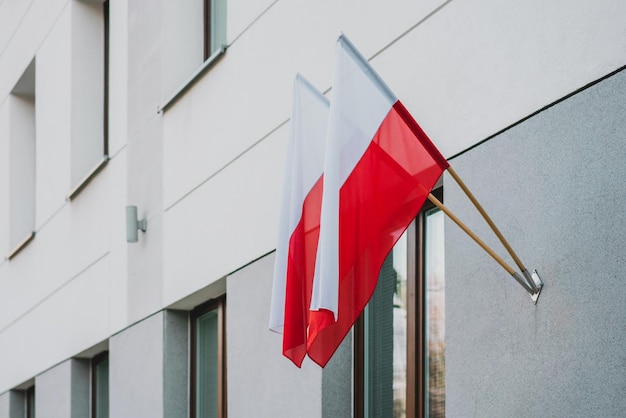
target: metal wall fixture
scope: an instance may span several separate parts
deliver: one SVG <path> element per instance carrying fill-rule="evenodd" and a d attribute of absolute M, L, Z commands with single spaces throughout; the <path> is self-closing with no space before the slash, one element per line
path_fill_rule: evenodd
<path fill-rule="evenodd" d="M 138 214 L 137 206 L 126 206 L 126 239 L 128 243 L 134 242 L 138 242 L 138 230 L 140 230 L 145 233 L 147 229 L 147 222 L 146 218 L 138 220 L 137 212 Z"/>

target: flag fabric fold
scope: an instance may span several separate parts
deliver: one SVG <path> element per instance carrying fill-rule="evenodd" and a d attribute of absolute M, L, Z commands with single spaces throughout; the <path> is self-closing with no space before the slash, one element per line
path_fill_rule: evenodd
<path fill-rule="evenodd" d="M 328 100 L 300 75 L 294 83 L 293 105 L 283 192 L 270 315 L 270 330 L 283 333 L 283 354 L 300 367 L 306 354 L 322 368 L 326 365 L 372 296 L 384 260 L 418 212 L 442 173 L 449 165 L 407 110 L 346 37 L 341 34 L 336 45 L 333 78 L 332 104 L 329 109 Z"/>
<path fill-rule="evenodd" d="M 306 354 L 306 347 L 310 300 L 319 232 L 322 191 L 322 182 L 329 104 L 328 99 L 324 96 L 302 76 L 298 74 L 294 82 L 292 112 L 284 177 L 277 248 L 276 252 L 269 329 L 283 334 L 283 354 L 300 367 Z"/>
<path fill-rule="evenodd" d="M 347 38 L 342 34 L 337 41 L 333 79 L 332 103 L 330 110 L 325 154 L 319 238 L 310 306 L 307 352 L 312 360 L 324 367 L 354 323 L 373 294 L 384 259 L 418 212 L 442 173 L 449 165 L 406 109 Z"/>

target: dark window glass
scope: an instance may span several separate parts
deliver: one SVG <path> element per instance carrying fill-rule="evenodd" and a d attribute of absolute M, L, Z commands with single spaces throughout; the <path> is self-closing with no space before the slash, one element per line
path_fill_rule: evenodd
<path fill-rule="evenodd" d="M 443 214 L 428 202 L 385 260 L 374 295 L 355 326 L 355 416 L 368 418 L 379 417 L 403 418 L 408 417 L 445 417 L 445 296 Z M 435 194 L 440 198 L 442 193 L 439 189 Z"/>
<path fill-rule="evenodd" d="M 108 353 L 106 352 L 95 357 L 92 361 L 92 418 L 109 418 L 109 362 Z"/>
<path fill-rule="evenodd" d="M 204 0 L 204 59 L 206 60 L 226 43 L 226 0 Z"/>
<path fill-rule="evenodd" d="M 224 297 L 195 308 L 191 316 L 192 333 L 191 338 L 191 418 L 221 418 L 225 416 L 224 347 Z"/>
<path fill-rule="evenodd" d="M 26 390 L 26 418 L 35 418 L 35 388 L 36 387 L 32 386 Z"/>

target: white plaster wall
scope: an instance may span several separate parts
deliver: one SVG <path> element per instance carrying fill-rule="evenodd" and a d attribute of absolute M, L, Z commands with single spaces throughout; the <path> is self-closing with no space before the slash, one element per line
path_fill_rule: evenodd
<path fill-rule="evenodd" d="M 163 393 L 164 381 L 164 338 L 163 329 L 165 313 L 161 312 L 146 319 L 121 332 L 110 339 L 109 379 L 109 388 L 110 416 L 122 418 L 143 418 L 164 417 L 164 409 Z"/>
<path fill-rule="evenodd" d="M 151 1 L 111 2 L 111 39 L 110 146 L 113 159 L 73 203 L 63 201 L 70 187 L 70 76 L 71 0 L 34 0 L 29 9 L 16 0 L 0 1 L 0 142 L 4 134 L 2 122 L 7 116 L 6 97 L 33 58 L 37 57 L 37 119 L 38 139 L 37 237 L 13 261 L 0 263 L 0 394 L 163 307 L 175 303 L 275 248 L 279 200 L 293 76 L 299 70 L 322 90 L 330 89 L 334 41 L 340 30 L 349 35 L 377 69 L 447 156 L 457 153 L 558 98 L 626 63 L 625 3 L 617 0 L 588 1 L 520 2 L 509 0 L 393 2 L 232 0 L 228 4 L 228 53 L 164 114 L 156 113 L 166 95 L 164 62 L 172 45 L 163 48 L 164 3 Z M 126 204 L 136 204 L 148 218 L 148 231 L 134 247 L 124 242 L 124 210 Z M 46 344 L 29 344 L 33 335 L 43 336 Z"/>
<path fill-rule="evenodd" d="M 43 227 L 38 230 L 36 237 L 20 254 L 6 264 L 0 275 L 0 325 L 6 325 L 14 320 L 41 300 L 57 290 L 69 279 L 79 274 L 88 266 L 108 253 L 109 237 L 108 224 L 109 213 L 103 190 L 107 188 L 106 174 L 95 179 L 90 186 L 71 205 L 67 204 Z M 103 273 L 102 280 L 107 281 L 108 273 Z"/>
<path fill-rule="evenodd" d="M 129 54 L 127 41 L 129 29 L 128 2 L 110 2 L 109 11 L 110 30 L 109 37 L 110 48 L 109 83 L 109 153 L 113 158 L 126 146 L 128 134 L 128 68 Z"/>
<path fill-rule="evenodd" d="M 138 219 L 147 219 L 147 229 L 146 233 L 139 232 L 139 242 L 127 246 L 127 286 L 129 322 L 136 321 L 158 310 L 163 306 L 162 301 L 163 220 L 161 183 L 162 173 L 162 163 L 161 128 L 160 118 L 152 118 L 144 129 L 138 133 L 128 145 L 127 150 L 127 170 L 128 175 L 127 204 L 138 206 Z"/>
<path fill-rule="evenodd" d="M 163 71 L 163 96 L 161 100 L 165 100 L 171 95 L 199 69 L 204 60 L 204 11 L 203 6 L 204 2 L 196 0 L 163 0 L 163 6 L 161 39 L 163 51 L 162 61 Z"/>
<path fill-rule="evenodd" d="M 21 21 L 9 43 L 0 46 L 0 109 L 0 115 L 8 119 L 8 95 L 29 62 L 37 56 L 37 149 L 36 238 L 13 260 L 0 264 L 0 392 L 10 389 L 55 364 L 76 354 L 101 341 L 128 324 L 126 277 L 127 271 L 124 208 L 126 201 L 125 115 L 114 111 L 111 126 L 125 134 L 113 138 L 111 149 L 119 153 L 71 204 L 64 199 L 72 184 L 70 176 L 71 156 L 71 109 L 74 102 L 74 117 L 83 119 L 81 112 L 95 110 L 72 98 L 71 92 L 81 91 L 89 96 L 84 78 L 76 77 L 77 62 L 72 63 L 72 47 L 75 60 L 80 62 L 80 51 L 77 45 L 72 45 L 72 7 L 91 11 L 92 4 L 35 0 L 27 14 L 11 16 L 16 21 Z M 112 108 L 125 110 L 127 85 L 120 83 L 111 100 Z M 116 38 L 112 48 L 112 62 L 123 63 L 126 59 L 125 39 Z M 127 17 L 124 5 L 114 1 L 111 16 L 121 29 L 126 25 Z M 74 29 L 92 29 L 75 9 Z M 117 80 L 124 79 L 128 69 L 122 65 L 111 72 Z M 2 255 L 8 251 L 7 233 L 2 234 Z M 2 134 L 0 149 L 8 150 L 8 137 Z M 2 223 L 8 232 L 8 212 L 2 210 Z M 1 175 L 3 187 L 8 187 L 8 175 Z M 28 343 L 35 334 L 43 338 L 34 343 Z M 2 124 L 0 131 L 7 135 L 8 124 Z M 10 2 L 2 2 L 0 6 L 4 12 Z M 101 124 L 88 129 L 103 130 Z M 8 170 L 8 159 L 2 170 Z M 97 116 L 101 118 L 102 110 L 98 109 Z"/>
<path fill-rule="evenodd" d="M 19 27 L 22 18 L 28 10 L 29 6 L 29 2 L 26 2 L 18 0 L 6 0 L 0 3 L 0 47 L 4 49 L 12 37 Z"/>
<path fill-rule="evenodd" d="M 72 7 L 89 9 L 92 5 L 67 2 L 52 10 L 46 8 L 55 2 L 47 2 L 45 6 L 36 0 L 11 43 L 0 54 L 0 72 L 10 68 L 4 60 L 17 43 L 24 48 L 24 56 L 37 57 L 37 163 L 37 237 L 13 260 L 0 265 L 0 369 L 0 391 L 6 390 L 105 339 L 114 331 L 127 325 L 126 254 L 124 207 L 126 203 L 126 161 L 124 153 L 125 135 L 112 140 L 113 149 L 119 153 L 73 202 L 65 202 L 65 196 L 72 185 L 70 174 L 71 163 L 72 107 L 74 102 L 74 118 L 83 117 L 80 112 L 91 110 L 83 103 L 72 99 L 71 91 L 78 92 L 84 79 L 75 78 L 77 65 L 71 59 L 79 60 L 80 51 L 72 43 Z M 111 105 L 124 109 L 124 94 L 118 94 L 111 97 Z M 51 25 L 41 20 L 36 30 L 28 23 L 46 13 Z M 126 17 L 121 18 L 117 6 L 112 8 L 112 15 L 123 28 Z M 84 23 L 84 17 L 74 13 L 74 29 Z M 118 116 L 112 124 L 119 132 L 125 118 Z M 41 335 L 45 344 L 29 342 L 33 335 Z M 117 62 L 123 61 L 124 49 L 115 51 Z M 121 79 L 120 72 L 127 73 L 124 67 L 111 72 Z M 32 48 L 28 48 L 33 39 L 39 42 Z M 102 129 L 102 124 L 89 129 Z M 28 37 L 23 31 L 31 30 Z M 102 109 L 96 113 L 101 118 Z"/>
<path fill-rule="evenodd" d="M 89 400 L 90 396 L 90 361 L 70 359 L 44 372 L 35 379 L 35 406 L 36 416 L 40 418 L 73 418 L 89 416 L 90 406 Z"/>
<path fill-rule="evenodd" d="M 71 80 L 71 183 L 68 190 L 78 184 L 99 162 L 104 155 L 103 133 L 104 43 L 103 6 L 101 2 L 88 2 L 77 0 L 71 2 Z"/>
<path fill-rule="evenodd" d="M 146 218 L 148 223 L 147 233 L 140 233 L 138 244 L 127 245 L 127 298 L 129 321 L 134 322 L 162 308 L 163 215 L 162 180 L 163 173 L 162 116 L 156 112 L 162 96 L 162 56 L 161 33 L 164 16 L 164 8 L 162 3 L 151 0 L 139 0 L 128 4 L 129 31 L 127 40 L 128 44 L 128 123 L 127 162 L 127 188 L 126 193 L 127 205 L 137 205 L 140 219 Z"/>
<path fill-rule="evenodd" d="M 127 41 L 129 20 L 128 15 L 128 3 L 118 1 L 109 3 L 110 38 L 109 99 L 109 152 L 111 159 L 107 165 L 106 170 L 110 176 L 108 202 L 108 212 L 110 221 L 108 235 L 110 246 L 110 270 L 107 278 L 111 295 L 109 302 L 110 325 L 112 330 L 123 329 L 128 323 L 128 312 L 127 267 L 128 257 L 127 244 L 125 240 L 125 228 L 126 224 L 124 208 L 128 204 L 127 193 L 128 164 L 127 160 L 128 124 L 128 45 Z"/>
<path fill-rule="evenodd" d="M 9 142 L 9 155 L 11 159 L 9 163 L 9 184 L 10 192 L 8 196 L 10 207 L 9 213 L 10 229 L 10 247 L 15 246 L 30 234 L 35 227 L 35 103 L 32 97 L 25 97 L 17 95 L 12 95 L 9 99 L 9 131 L 10 135 Z"/>
<path fill-rule="evenodd" d="M 0 107 L 0 196 L 8 196 L 9 194 L 9 114 L 9 105 L 7 100 Z M 0 255 L 7 254 L 10 249 L 9 238 L 9 199 L 0 199 Z M 3 260 L 0 260 L 0 269 L 2 268 Z"/>
<path fill-rule="evenodd" d="M 128 315 L 128 289 L 127 285 L 128 255 L 125 231 L 126 226 L 125 211 L 125 205 L 127 204 L 126 193 L 127 165 L 126 152 L 119 152 L 107 165 L 107 173 L 110 177 L 108 183 L 109 191 L 108 200 L 104 209 L 109 217 L 108 229 L 105 233 L 109 244 L 109 270 L 103 278 L 108 284 L 110 295 L 107 313 L 111 332 L 122 329 L 130 323 Z"/>
<path fill-rule="evenodd" d="M 264 141 L 230 165 L 177 204 L 166 209 L 164 217 L 164 304 L 169 304 L 217 280 L 230 272 L 274 248 L 277 228 L 273 227 L 274 219 L 278 215 L 280 197 L 278 187 L 266 187 L 282 175 L 283 150 L 287 135 L 287 127 L 283 126 Z"/>
<path fill-rule="evenodd" d="M 35 0 L 31 3 L 20 0 L 7 0 L 0 4 L 2 8 L 1 18 L 11 21 L 6 27 L 2 24 L 3 30 L 9 32 L 0 47 L 0 100 L 4 100 L 31 61 L 37 50 L 47 36 L 62 12 L 69 5 L 69 0 Z M 23 6 L 30 6 L 25 11 Z M 5 11 L 8 15 L 5 19 Z M 20 7 L 16 3 L 21 3 Z"/>
<path fill-rule="evenodd" d="M 626 26 L 622 18 L 626 12 L 626 3 L 618 0 L 603 0 L 598 2 L 561 0 L 548 2 L 537 1 L 517 2 L 510 0 L 482 0 L 478 1 L 453 1 L 372 62 L 390 84 L 445 156 L 452 156 L 548 104 L 626 64 Z"/>
<path fill-rule="evenodd" d="M 432 10 L 436 5 L 407 6 L 403 8 L 385 7 L 376 9 L 345 5 L 345 9 L 328 2 L 278 2 L 232 44 L 223 60 L 206 74 L 191 91 L 164 114 L 165 148 L 165 200 L 168 205 L 189 191 L 200 181 L 206 179 L 255 142 L 261 139 L 289 117 L 292 82 L 296 72 L 300 71 L 323 91 L 330 86 L 334 42 L 341 29 L 351 29 L 352 36 L 359 38 L 366 54 L 370 53 L 369 41 L 382 48 L 383 40 L 393 38 Z M 394 11 L 388 18 L 395 25 L 379 25 L 376 11 L 384 14 Z M 358 10 L 358 18 L 348 12 Z M 379 29 L 373 34 L 372 27 Z"/>
<path fill-rule="evenodd" d="M 278 219 L 276 207 L 281 180 L 285 129 L 281 124 L 289 118 L 292 77 L 300 70 L 322 90 L 330 88 L 334 39 L 343 29 L 368 58 L 376 54 L 372 64 L 410 109 L 444 154 L 450 157 L 564 95 L 626 63 L 625 25 L 622 21 L 626 5 L 618 1 L 545 3 L 483 0 L 471 2 L 433 2 L 416 4 L 398 1 L 394 5 L 350 2 L 274 2 L 250 28 L 242 23 L 243 2 L 229 3 L 228 21 L 236 24 L 240 32 L 228 29 L 230 46 L 224 58 L 201 78 L 195 86 L 163 114 L 165 229 L 165 302 L 170 302 L 215 280 L 274 247 Z M 275 135 L 283 135 L 280 145 Z"/>
<path fill-rule="evenodd" d="M 36 198 L 36 224 L 38 229 L 53 217 L 56 212 L 65 204 L 65 198 L 71 187 L 71 150 L 70 146 L 71 132 L 71 94 L 72 89 L 71 54 L 71 8 L 63 9 L 54 26 L 37 51 L 36 56 L 37 69 L 36 74 L 36 120 L 37 130 L 36 146 L 37 156 L 36 185 L 37 189 Z"/>
<path fill-rule="evenodd" d="M 101 341 L 103 336 L 110 335 L 108 319 L 109 296 L 108 283 L 102 278 L 107 276 L 109 268 L 107 256 L 95 262 L 84 271 L 69 279 L 62 287 L 49 291 L 46 297 L 35 302 L 21 303 L 19 307 L 30 306 L 27 311 L 14 309 L 11 313 L 20 313 L 9 323 L 3 323 L 0 327 L 0 387 L 3 392 L 42 372 L 63 359 L 66 359 Z M 34 293 L 41 283 L 36 283 L 32 276 L 18 275 L 0 277 L 2 283 L 10 282 L 17 285 L 16 276 L 27 291 Z M 24 292 L 20 289 L 3 288 L 0 293 L 18 295 Z M 0 305 L 6 306 L 7 302 L 4 298 Z M 3 312 L 2 319 L 8 316 Z M 36 239 L 32 245 L 36 245 Z"/>
<path fill-rule="evenodd" d="M 127 107 L 128 141 L 132 142 L 142 131 L 150 119 L 160 118 L 157 112 L 162 96 L 162 51 L 161 46 L 162 4 L 153 0 L 136 0 L 127 4 L 128 19 L 127 48 L 127 92 L 128 103 Z"/>

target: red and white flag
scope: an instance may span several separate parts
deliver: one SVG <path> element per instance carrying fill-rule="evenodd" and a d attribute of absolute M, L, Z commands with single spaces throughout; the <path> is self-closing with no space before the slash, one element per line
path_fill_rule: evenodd
<path fill-rule="evenodd" d="M 384 259 L 418 212 L 442 173 L 449 165 L 406 109 L 346 37 L 342 34 L 337 41 L 333 79 L 332 102 L 329 118 L 324 170 L 320 231 L 309 323 L 307 350 L 310 358 L 323 368 L 327 363 L 373 294 Z"/>
<path fill-rule="evenodd" d="M 307 332 L 312 285 L 319 234 L 322 191 L 322 180 L 329 109 L 328 99 L 306 80 L 298 74 L 294 83 L 292 112 L 286 165 L 284 175 L 278 242 L 275 258 L 275 265 L 269 327 L 273 331 L 283 333 L 283 354 L 300 367 L 306 353 Z"/>

